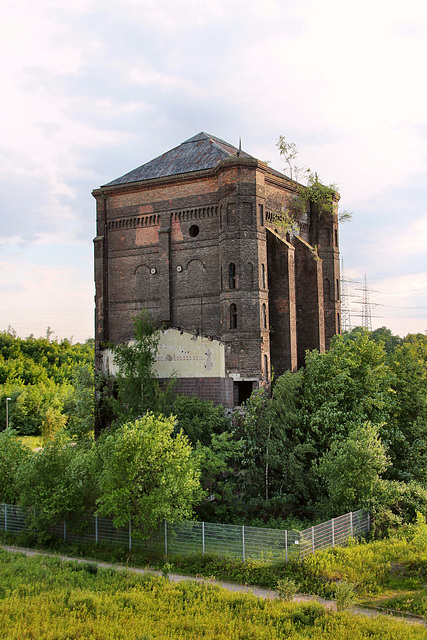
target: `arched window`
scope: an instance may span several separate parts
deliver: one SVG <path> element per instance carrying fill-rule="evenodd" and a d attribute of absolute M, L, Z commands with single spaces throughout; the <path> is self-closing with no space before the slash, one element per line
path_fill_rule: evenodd
<path fill-rule="evenodd" d="M 237 329 L 237 308 L 235 304 L 231 304 L 230 307 L 230 316 L 229 321 L 230 329 Z"/>
<path fill-rule="evenodd" d="M 268 328 L 267 327 L 267 317 L 266 306 L 264 302 L 262 305 L 262 324 L 264 329 Z"/>
<path fill-rule="evenodd" d="M 266 282 L 265 265 L 263 264 L 261 264 L 261 285 L 264 290 L 266 287 Z"/>
<path fill-rule="evenodd" d="M 231 289 L 235 289 L 236 287 L 236 268 L 234 263 L 230 263 L 229 266 L 229 288 Z"/>
<path fill-rule="evenodd" d="M 340 286 L 339 279 L 336 279 L 336 299 L 339 300 L 340 298 Z"/>
<path fill-rule="evenodd" d="M 340 334 L 341 332 L 340 315 L 341 314 L 337 313 L 337 333 Z"/>
<path fill-rule="evenodd" d="M 268 380 L 269 378 L 268 362 L 268 358 L 266 354 L 264 356 L 264 369 L 265 379 Z"/>

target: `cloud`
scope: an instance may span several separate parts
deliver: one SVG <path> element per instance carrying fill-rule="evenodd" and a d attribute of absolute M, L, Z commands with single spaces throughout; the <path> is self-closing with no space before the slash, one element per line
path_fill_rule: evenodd
<path fill-rule="evenodd" d="M 24 261 L 20 259 L 0 262 L 0 297 L 2 301 L 0 305 L 0 330 L 6 330 L 10 324 L 23 338 L 33 333 L 37 336 L 44 335 L 49 325 L 59 339 L 73 337 L 74 341 L 83 341 L 93 334 L 93 306 L 90 301 L 93 300 L 93 288 L 91 274 L 91 265 L 54 268 L 37 262 Z"/>
<path fill-rule="evenodd" d="M 427 160 L 425 151 L 427 100 L 424 84 L 427 34 L 427 8 L 422 0 L 408 0 L 405 6 L 380 0 L 374 3 L 363 0 L 353 7 L 338 0 L 292 0 L 285 3 L 278 0 L 213 0 L 207 4 L 196 0 L 76 0 L 68 4 L 58 0 L 8 2 L 0 26 L 1 57 L 8 62 L 0 70 L 3 99 L 0 105 L 0 193 L 2 201 L 1 257 L 12 262 L 16 287 L 18 276 L 29 282 L 19 263 L 50 265 L 57 278 L 91 254 L 96 204 L 89 193 L 95 188 L 148 161 L 204 129 L 237 145 L 241 136 L 244 150 L 284 170 L 275 142 L 281 133 L 300 149 L 299 163 L 315 169 L 324 181 L 338 183 L 342 190 L 342 208 L 355 211 L 353 222 L 341 231 L 341 246 L 348 267 L 371 278 L 417 271 L 422 265 L 427 175 Z M 75 271 L 64 290 L 80 278 L 91 308 L 92 271 Z M 40 292 L 57 286 L 40 274 Z M 32 303 L 31 288 L 25 288 L 25 297 Z"/>

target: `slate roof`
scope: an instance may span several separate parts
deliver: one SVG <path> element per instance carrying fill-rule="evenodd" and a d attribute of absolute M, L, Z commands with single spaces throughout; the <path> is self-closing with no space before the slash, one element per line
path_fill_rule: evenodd
<path fill-rule="evenodd" d="M 130 172 L 110 182 L 106 186 L 111 186 L 181 174 L 213 168 L 222 160 L 238 154 L 238 149 L 232 145 L 205 132 L 201 132 L 180 145 Z M 248 153 L 240 151 L 240 157 L 252 158 Z"/>

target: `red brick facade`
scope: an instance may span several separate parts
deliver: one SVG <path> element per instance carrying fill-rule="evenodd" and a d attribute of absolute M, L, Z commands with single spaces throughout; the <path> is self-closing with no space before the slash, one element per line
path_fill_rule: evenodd
<path fill-rule="evenodd" d="M 206 134 L 199 134 L 173 151 L 175 164 L 169 162 L 167 175 L 165 169 L 168 154 L 93 192 L 97 202 L 97 235 L 94 241 L 96 296 L 95 341 L 98 358 L 106 341 L 117 342 L 132 338 L 132 319 L 144 306 L 163 325 L 176 327 L 184 331 L 215 338 L 225 344 L 225 378 L 182 378 L 181 389 L 230 406 L 239 403 L 252 389 L 269 382 L 273 366 L 276 375 L 303 365 L 305 349 L 325 350 L 335 332 L 339 332 L 339 265 L 337 216 L 319 223 L 308 211 L 299 222 L 299 234 L 287 235 L 273 224 L 273 212 L 281 211 L 295 191 L 295 185 L 288 178 L 253 158 Z M 188 170 L 176 164 L 183 154 L 197 164 Z M 219 155 L 206 160 L 205 155 L 213 149 Z"/>

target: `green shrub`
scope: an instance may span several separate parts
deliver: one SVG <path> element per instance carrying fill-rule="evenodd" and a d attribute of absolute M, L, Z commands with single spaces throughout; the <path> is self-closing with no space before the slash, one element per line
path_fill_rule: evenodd
<path fill-rule="evenodd" d="M 336 605 L 337 611 L 343 611 L 347 610 L 351 608 L 356 604 L 357 600 L 355 592 L 356 587 L 355 583 L 344 581 L 346 580 L 342 580 L 337 582 L 335 586 L 335 592 L 334 597 Z"/>
<path fill-rule="evenodd" d="M 291 601 L 297 593 L 299 589 L 299 585 L 291 578 L 286 577 L 278 580 L 276 586 L 276 590 L 282 600 Z"/>

